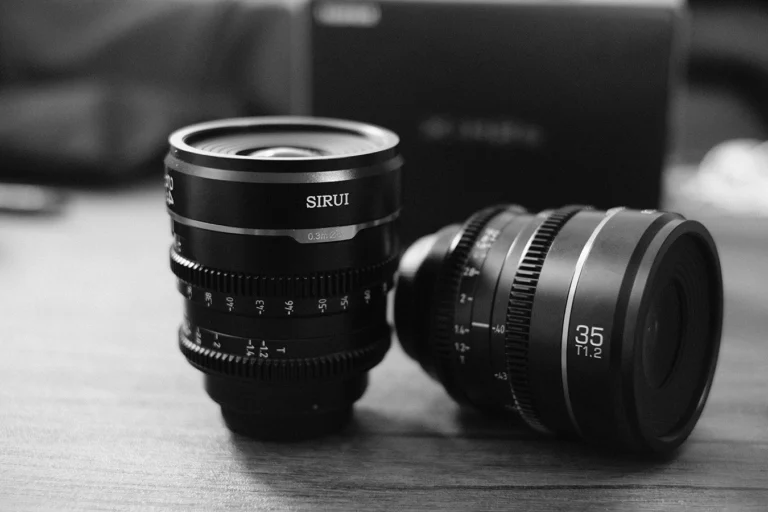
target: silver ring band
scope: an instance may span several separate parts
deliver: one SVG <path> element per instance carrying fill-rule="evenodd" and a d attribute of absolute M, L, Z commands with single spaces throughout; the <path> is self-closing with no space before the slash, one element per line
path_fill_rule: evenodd
<path fill-rule="evenodd" d="M 249 183 L 278 184 L 309 184 L 339 182 L 348 181 L 387 173 L 402 167 L 403 160 L 399 156 L 381 164 L 364 167 L 329 171 L 307 172 L 258 172 L 225 170 L 190 164 L 170 156 L 165 161 L 168 168 L 176 172 L 197 177 L 221 181 Z"/>
<path fill-rule="evenodd" d="M 324 243 L 349 240 L 355 237 L 357 233 L 365 229 L 376 227 L 394 221 L 400 214 L 400 209 L 385 217 L 363 223 L 343 226 L 297 229 L 266 229 L 233 227 L 209 223 L 183 217 L 169 210 L 169 214 L 174 221 L 184 225 L 200 229 L 230 234 L 254 236 L 285 236 L 290 237 L 302 244 Z"/>
<path fill-rule="evenodd" d="M 563 384 L 563 390 L 565 402 L 568 414 L 572 424 L 577 433 L 581 436 L 582 434 L 579 426 L 576 420 L 571 401 L 568 382 L 567 359 L 567 349 L 568 335 L 570 327 L 570 320 L 576 291 L 580 277 L 587 259 L 594 245 L 596 238 L 611 218 L 625 209 L 623 208 L 615 208 L 606 212 L 605 216 L 595 228 L 584 246 L 578 258 L 568 293 L 563 324 L 561 343 L 561 372 Z"/>

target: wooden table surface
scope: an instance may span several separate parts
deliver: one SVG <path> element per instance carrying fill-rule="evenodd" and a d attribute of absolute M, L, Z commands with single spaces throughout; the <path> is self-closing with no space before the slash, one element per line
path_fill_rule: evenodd
<path fill-rule="evenodd" d="M 630 460 L 597 453 L 580 444 L 539 437 L 525 430 L 462 411 L 395 345 L 382 364 L 373 370 L 369 391 L 357 405 L 354 422 L 342 433 L 321 440 L 291 444 L 260 443 L 230 433 L 223 425 L 218 408 L 203 392 L 201 374 L 190 367 L 178 351 L 176 337 L 182 302 L 168 267 L 169 224 L 159 184 L 118 193 L 77 192 L 63 215 L 55 218 L 0 217 L 0 509 L 13 511 L 130 509 L 217 510 L 368 510 L 372 509 L 537 510 L 768 510 L 768 305 L 768 222 L 716 220 L 709 222 L 721 247 L 727 291 L 726 327 L 720 362 L 711 399 L 693 435 L 675 456 L 665 460 Z"/>

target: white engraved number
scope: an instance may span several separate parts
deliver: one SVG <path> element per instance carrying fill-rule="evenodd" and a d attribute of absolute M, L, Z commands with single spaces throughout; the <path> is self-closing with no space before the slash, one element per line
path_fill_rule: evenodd
<path fill-rule="evenodd" d="M 469 266 L 464 268 L 463 275 L 465 277 L 474 277 L 480 273 L 480 272 L 477 268 L 471 267 L 470 268 Z"/>
<path fill-rule="evenodd" d="M 604 340 L 604 328 L 596 326 L 578 325 L 576 328 L 577 333 L 574 339 L 576 344 L 577 354 L 596 359 L 601 359 L 602 347 Z"/>
<path fill-rule="evenodd" d="M 174 189 L 174 181 L 172 177 L 167 174 L 165 176 L 166 200 L 167 206 L 173 205 L 174 203 L 172 192 Z"/>
<path fill-rule="evenodd" d="M 592 326 L 591 333 L 590 342 L 594 347 L 598 347 L 602 346 L 603 342 L 603 337 L 602 333 L 604 329 L 600 327 L 596 327 Z"/>
<path fill-rule="evenodd" d="M 464 343 L 460 342 L 455 342 L 454 344 L 455 350 L 461 354 L 465 353 L 469 351 L 470 351 L 470 346 Z"/>
<path fill-rule="evenodd" d="M 580 325 L 576 327 L 578 333 L 574 340 L 578 344 L 587 344 L 589 340 L 588 333 L 589 335 L 589 327 L 585 325 Z"/>

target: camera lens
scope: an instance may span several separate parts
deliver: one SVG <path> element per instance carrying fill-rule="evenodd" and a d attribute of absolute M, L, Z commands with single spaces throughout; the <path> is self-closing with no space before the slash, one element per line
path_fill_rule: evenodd
<path fill-rule="evenodd" d="M 616 208 L 606 212 L 575 206 L 530 215 L 521 208 L 499 205 L 478 212 L 461 225 L 451 225 L 414 243 L 402 257 L 395 298 L 395 325 L 401 345 L 460 403 L 491 412 L 510 411 L 538 431 L 580 438 L 593 443 L 635 452 L 670 452 L 688 437 L 701 414 L 711 385 L 719 350 L 723 309 L 722 277 L 716 246 L 708 231 L 699 223 L 671 213 Z"/>
<path fill-rule="evenodd" d="M 166 164 L 166 200 L 175 240 L 170 252 L 171 266 L 184 299 L 184 319 L 178 334 L 181 351 L 192 365 L 205 373 L 205 390 L 220 406 L 227 426 L 237 432 L 260 438 L 297 439 L 323 435 L 342 427 L 350 416 L 353 404 L 366 390 L 368 371 L 382 360 L 390 344 L 390 330 L 386 320 L 386 296 L 391 287 L 399 253 L 397 222 L 401 206 L 401 162 L 396 134 L 371 125 L 330 119 L 265 117 L 224 120 L 187 127 L 172 134 Z"/>

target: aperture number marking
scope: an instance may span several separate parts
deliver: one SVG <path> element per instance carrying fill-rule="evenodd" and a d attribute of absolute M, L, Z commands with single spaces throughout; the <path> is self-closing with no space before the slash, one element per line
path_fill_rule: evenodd
<path fill-rule="evenodd" d="M 263 315 L 263 314 L 265 310 L 265 301 L 261 299 L 257 299 L 255 302 L 255 307 L 258 312 L 259 315 Z"/>
<path fill-rule="evenodd" d="M 167 174 L 166 173 L 165 178 L 166 202 L 168 206 L 174 205 L 174 199 L 172 193 L 174 189 L 174 181 L 172 177 Z"/>
<path fill-rule="evenodd" d="M 481 273 L 479 269 L 472 267 L 468 266 L 464 268 L 463 275 L 465 277 L 474 277 Z"/>
<path fill-rule="evenodd" d="M 576 333 L 574 338 L 576 350 L 576 355 L 597 359 L 602 359 L 602 347 L 604 340 L 604 328 L 596 326 L 578 325 L 576 328 Z"/>
<path fill-rule="evenodd" d="M 461 342 L 454 343 L 454 347 L 458 355 L 459 362 L 462 364 L 466 364 L 466 354 L 470 351 L 471 347 L 465 343 Z"/>

